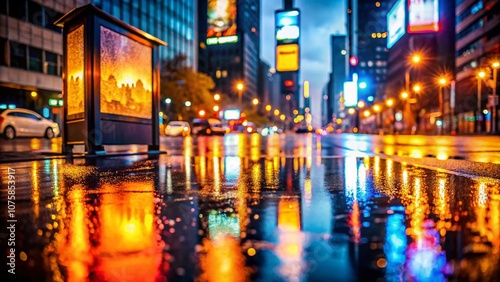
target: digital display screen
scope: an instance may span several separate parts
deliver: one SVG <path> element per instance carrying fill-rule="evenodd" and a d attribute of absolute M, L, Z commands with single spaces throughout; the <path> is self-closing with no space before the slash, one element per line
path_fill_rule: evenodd
<path fill-rule="evenodd" d="M 351 81 L 346 81 L 348 82 L 344 82 L 344 106 L 347 107 L 356 107 L 358 102 L 358 95 L 357 82 Z"/>
<path fill-rule="evenodd" d="M 408 32 L 414 33 L 437 32 L 439 29 L 439 17 L 438 0 L 409 0 L 409 21 Z"/>
<path fill-rule="evenodd" d="M 236 0 L 208 0 L 207 19 L 207 45 L 230 43 L 238 42 L 237 33 L 237 5 Z M 225 37 L 228 37 L 228 40 L 224 40 Z"/>
<path fill-rule="evenodd" d="M 227 120 L 236 120 L 240 119 L 240 115 L 241 113 L 239 109 L 229 109 L 224 111 L 224 119 Z"/>
<path fill-rule="evenodd" d="M 388 13 L 387 16 L 388 35 L 387 40 L 387 47 L 390 48 L 405 34 L 405 4 L 404 0 L 399 0 Z"/>
<path fill-rule="evenodd" d="M 276 70 L 279 72 L 289 72 L 298 71 L 299 67 L 299 44 L 288 44 L 284 45 L 276 45 Z"/>
<path fill-rule="evenodd" d="M 300 35 L 299 14 L 299 10 L 292 10 L 290 11 L 285 11 L 277 12 L 275 22 L 276 20 L 276 40 L 283 43 L 296 43 Z"/>

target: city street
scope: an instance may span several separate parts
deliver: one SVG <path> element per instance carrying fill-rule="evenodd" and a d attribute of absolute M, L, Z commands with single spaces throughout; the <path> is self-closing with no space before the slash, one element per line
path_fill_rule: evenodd
<path fill-rule="evenodd" d="M 281 134 L 264 137 L 258 135 L 228 134 L 223 137 L 161 137 L 162 149 L 168 152 L 157 157 L 142 155 L 102 158 L 49 159 L 39 161 L 9 162 L 3 157 L 1 197 L 2 206 L 7 206 L 8 167 L 15 172 L 15 203 L 16 277 L 17 281 L 141 281 L 442 281 L 497 281 L 500 277 L 500 141 L 494 137 L 449 137 L 402 136 Z M 20 159 L 35 156 L 54 158 L 61 146 L 60 139 L 18 139 L 0 142 L 0 152 Z M 142 147 L 107 147 L 108 151 L 142 151 Z"/>

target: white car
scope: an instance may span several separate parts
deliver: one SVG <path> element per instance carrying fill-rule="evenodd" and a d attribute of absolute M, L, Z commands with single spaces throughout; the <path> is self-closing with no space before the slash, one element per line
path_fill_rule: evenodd
<path fill-rule="evenodd" d="M 58 124 L 50 120 L 45 118 L 33 111 L 20 108 L 15 109 L 6 109 L 0 112 L 0 131 L 6 139 L 12 139 L 16 137 L 45 137 L 50 139 L 56 137 L 61 133 Z"/>
<path fill-rule="evenodd" d="M 165 129 L 165 134 L 168 136 L 188 136 L 190 133 L 190 126 L 188 122 L 184 121 L 171 121 L 167 126 Z"/>

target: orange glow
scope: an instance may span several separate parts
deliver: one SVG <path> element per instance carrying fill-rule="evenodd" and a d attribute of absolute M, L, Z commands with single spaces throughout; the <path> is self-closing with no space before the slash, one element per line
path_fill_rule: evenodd
<path fill-rule="evenodd" d="M 442 77 L 439 79 L 439 84 L 443 86 L 446 85 L 447 81 L 446 78 Z"/>
<path fill-rule="evenodd" d="M 206 113 L 204 110 L 200 110 L 199 112 L 199 116 L 202 117 L 204 117 Z"/>
<path fill-rule="evenodd" d="M 369 110 L 365 110 L 363 113 L 364 117 L 369 117 L 371 114 Z"/>
<path fill-rule="evenodd" d="M 381 108 L 379 105 L 375 105 L 374 104 L 373 109 L 375 112 L 380 112 Z"/>
<path fill-rule="evenodd" d="M 126 182 L 119 185 L 105 184 L 100 188 L 108 193 L 102 195 L 100 215 L 101 232 L 100 233 L 100 244 L 99 249 L 101 253 L 110 254 L 117 254 L 152 249 L 155 245 L 155 238 L 153 221 L 154 217 L 154 207 L 153 182 Z M 118 191 L 136 191 L 142 193 L 128 193 L 120 195 L 116 193 Z"/>
<path fill-rule="evenodd" d="M 359 205 L 356 199 L 355 201 L 354 199 L 352 207 L 352 212 L 350 213 L 348 222 L 353 234 L 354 239 L 353 237 L 355 243 L 360 243 L 361 237 L 361 227 L 360 214 Z"/>
<path fill-rule="evenodd" d="M 415 64 L 417 64 L 421 62 L 421 58 L 422 59 L 420 54 L 414 54 L 411 58 L 411 62 Z"/>
<path fill-rule="evenodd" d="M 271 105 L 266 105 L 265 109 L 267 110 L 265 111 L 269 111 L 267 112 L 271 111 L 272 107 Z"/>
<path fill-rule="evenodd" d="M 150 253 L 146 254 L 131 254 L 125 256 L 109 257 L 102 257 L 99 259 L 99 263 L 96 270 L 96 276 L 95 280 L 102 281 L 148 281 L 152 282 L 157 281 L 158 271 L 162 259 L 161 257 L 161 253 Z"/>
<path fill-rule="evenodd" d="M 101 96 L 100 100 L 101 108 L 101 112 L 105 113 L 137 117 L 142 118 L 151 118 L 152 108 L 152 49 L 116 32 L 101 26 L 101 39 L 100 78 Z"/>
<path fill-rule="evenodd" d="M 274 115 L 277 116 L 280 114 L 280 111 L 277 109 L 274 110 Z"/>
<path fill-rule="evenodd" d="M 216 105 L 213 107 L 213 111 L 216 112 L 218 112 L 220 108 L 218 107 L 220 106 Z"/>
<path fill-rule="evenodd" d="M 278 228 L 285 231 L 298 231 L 301 229 L 300 216 L 300 209 L 299 202 L 297 198 L 281 198 L 278 205 Z"/>
<path fill-rule="evenodd" d="M 84 111 L 84 79 L 83 75 L 84 65 L 84 25 L 76 29 L 67 35 L 67 54 L 66 58 L 67 66 L 67 114 L 71 115 L 85 112 Z"/>
<path fill-rule="evenodd" d="M 214 96 L 214 100 L 217 101 L 219 101 L 221 97 L 220 94 L 215 94 Z"/>
<path fill-rule="evenodd" d="M 365 102 L 363 101 L 359 101 L 357 105 L 359 109 L 360 108 L 364 108 L 365 106 Z"/>
<path fill-rule="evenodd" d="M 388 107 L 392 107 L 394 104 L 394 100 L 392 99 L 388 99 L 387 101 L 386 99 L 386 104 Z"/>
<path fill-rule="evenodd" d="M 258 105 L 259 104 L 259 100 L 256 98 L 255 97 L 252 101 L 253 106 L 254 105 Z"/>
<path fill-rule="evenodd" d="M 222 236 L 213 242 L 209 240 L 205 239 L 202 244 L 204 251 L 200 257 L 200 264 L 202 272 L 199 281 L 237 282 L 249 281 L 249 270 L 245 265 L 245 257 L 241 250 L 239 241 L 235 238 L 231 236 Z"/>
<path fill-rule="evenodd" d="M 349 114 L 352 115 L 355 113 L 355 109 L 353 108 L 349 108 L 348 111 Z"/>
<path fill-rule="evenodd" d="M 487 75 L 486 74 L 484 71 L 481 71 L 478 73 L 478 77 L 482 79 L 483 78 Z"/>
<path fill-rule="evenodd" d="M 403 99 L 407 99 L 409 96 L 408 92 L 402 92 L 401 95 L 402 100 Z"/>
<path fill-rule="evenodd" d="M 417 85 L 414 85 L 413 90 L 416 92 L 420 92 L 421 90 L 421 86 L 419 84 L 415 84 Z"/>
<path fill-rule="evenodd" d="M 238 82 L 240 83 L 237 83 L 236 88 L 237 90 L 242 91 L 244 88 L 244 84 L 242 82 Z"/>

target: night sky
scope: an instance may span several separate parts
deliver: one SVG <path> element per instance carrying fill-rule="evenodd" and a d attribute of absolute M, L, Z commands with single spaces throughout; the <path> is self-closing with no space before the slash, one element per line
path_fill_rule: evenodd
<path fill-rule="evenodd" d="M 311 105 L 313 117 L 313 124 L 318 127 L 321 123 L 321 111 L 320 102 L 322 94 L 322 90 L 328 80 L 328 75 L 331 70 L 330 39 L 331 34 L 346 34 L 345 14 L 346 6 L 345 0 L 295 0 L 293 5 L 301 10 L 301 66 L 300 77 L 301 81 L 310 80 Z M 283 0 L 261 0 L 261 10 L 262 14 L 261 31 L 261 58 L 274 68 L 275 63 L 274 11 L 283 8 Z"/>

